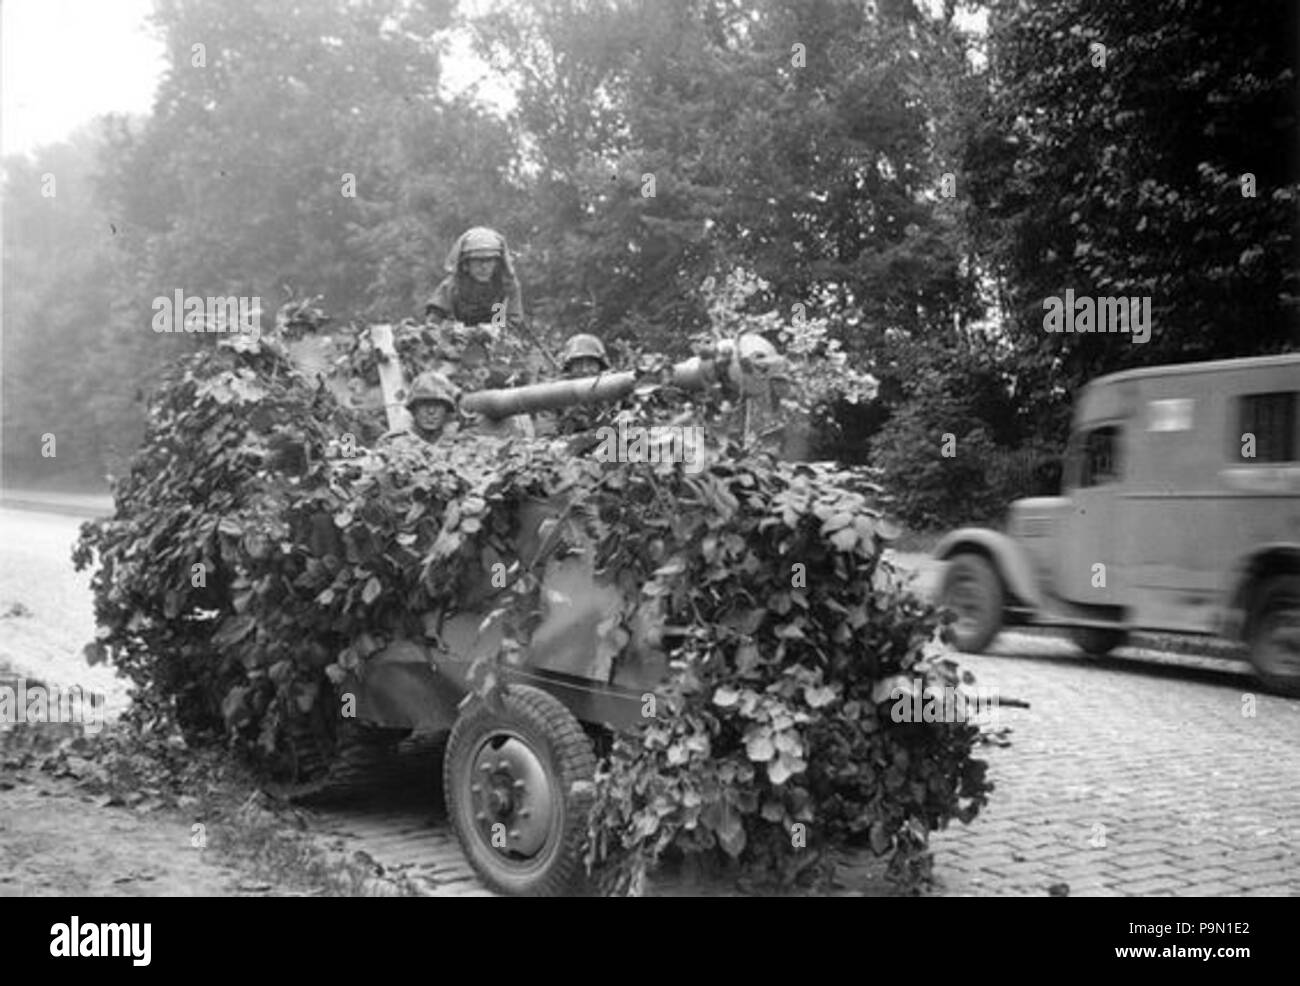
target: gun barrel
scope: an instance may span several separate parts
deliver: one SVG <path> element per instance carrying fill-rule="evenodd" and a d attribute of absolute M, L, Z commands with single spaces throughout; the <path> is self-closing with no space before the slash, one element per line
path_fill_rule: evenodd
<path fill-rule="evenodd" d="M 579 378 L 547 382 L 518 387 L 476 391 L 463 395 L 460 406 L 465 411 L 496 419 L 517 415 L 559 410 L 571 406 L 614 402 L 630 394 L 637 386 L 638 376 L 632 370 Z M 697 390 L 711 385 L 719 379 L 722 367 L 714 361 L 695 357 L 673 366 L 670 378 L 671 385 L 690 390 Z"/>

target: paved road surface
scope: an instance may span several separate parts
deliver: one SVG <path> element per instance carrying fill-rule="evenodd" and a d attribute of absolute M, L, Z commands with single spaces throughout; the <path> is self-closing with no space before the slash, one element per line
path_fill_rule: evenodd
<path fill-rule="evenodd" d="M 71 562 L 71 551 L 84 518 L 0 507 L 0 667 L 8 666 L 13 672 L 66 687 L 75 684 L 105 697 L 109 718 L 121 713 L 127 707 L 127 685 L 105 666 L 89 667 L 82 656 L 82 648 L 94 638 L 94 623 L 89 571 L 76 573 Z"/>
<path fill-rule="evenodd" d="M 935 869 L 950 894 L 1043 894 L 1051 884 L 1066 883 L 1073 895 L 1149 895 L 1300 894 L 1300 701 L 1262 694 L 1245 664 L 1225 659 L 1126 647 L 1107 659 L 1084 658 L 1069 642 L 1039 631 L 1003 632 L 989 655 L 960 657 L 980 685 L 1031 703 L 1029 709 L 1000 708 L 999 723 L 1011 727 L 1011 746 L 986 750 L 996 789 L 985 812 L 972 824 L 934 835 Z M 935 586 L 939 568 L 920 556 L 905 556 L 899 561 L 918 571 L 922 587 Z"/>
<path fill-rule="evenodd" d="M 1203 660 L 1145 659 L 1135 650 L 1104 661 L 1068 655 L 1037 637 L 1007 634 L 999 643 L 1000 655 L 962 658 L 980 683 L 1031 703 L 1030 710 L 1001 709 L 1000 720 L 1012 728 L 1011 747 L 990 749 L 988 757 L 996 787 L 987 810 L 973 825 L 936 835 L 936 869 L 951 894 L 1043 894 L 1052 883 L 1068 883 L 1071 894 L 1144 895 L 1300 894 L 1300 701 L 1261 694 L 1239 665 Z"/>

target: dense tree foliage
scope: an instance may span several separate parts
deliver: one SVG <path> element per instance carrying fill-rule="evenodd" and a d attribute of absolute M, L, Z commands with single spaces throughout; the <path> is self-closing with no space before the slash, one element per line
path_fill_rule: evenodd
<path fill-rule="evenodd" d="M 325 298 L 332 311 L 357 315 L 373 305 L 393 317 L 412 313 L 441 274 L 442 259 L 452 239 L 478 218 L 510 215 L 512 202 L 506 178 L 511 148 L 501 127 L 469 105 L 442 97 L 438 34 L 449 23 L 447 4 L 413 4 L 395 0 L 347 3 L 316 0 L 291 6 L 271 0 L 235 5 L 189 0 L 160 0 L 156 15 L 166 41 L 170 64 L 144 132 L 115 131 L 107 189 L 128 228 L 142 275 L 156 294 L 180 286 L 193 293 L 228 292 L 262 296 L 272 308 L 286 288 Z"/>
<path fill-rule="evenodd" d="M 5 170 L 4 237 L 3 427 L 4 466 L 10 479 L 50 486 L 104 486 L 106 471 L 123 469 L 142 433 L 142 408 L 134 399 L 162 354 L 120 287 L 121 268 L 114 241 L 123 232 L 103 206 L 95 184 L 103 144 L 93 130 L 81 130 L 67 142 L 43 149 L 36 158 L 8 160 Z"/>
<path fill-rule="evenodd" d="M 395 319 L 418 313 L 454 236 L 474 222 L 501 227 L 518 253 L 526 308 L 544 341 L 585 329 L 635 348 L 679 353 L 708 322 L 707 280 L 744 266 L 767 284 L 749 303 L 786 321 L 823 318 L 845 354 L 882 384 L 876 402 L 838 405 L 818 453 L 865 460 L 872 435 L 905 410 L 907 455 L 929 454 L 949 431 L 932 399 L 916 407 L 919 373 L 938 375 L 937 391 L 959 395 L 999 456 L 1061 447 L 1073 391 L 1090 376 L 1131 365 L 1275 351 L 1295 343 L 1296 69 L 1288 4 L 1165 1 L 1120 6 L 1083 0 L 933 4 L 902 0 L 546 0 L 459 5 L 449 0 L 306 0 L 300 3 L 158 0 L 155 18 L 169 57 L 152 113 L 6 163 L 5 459 L 14 482 L 103 476 L 141 432 L 143 406 L 132 400 L 168 355 L 212 340 L 150 333 L 151 300 L 174 293 L 258 295 L 267 314 L 289 293 L 322 297 L 335 316 Z M 1151 297 L 1154 328 L 1145 346 L 1122 335 L 1052 335 L 1043 330 L 1043 300 L 1072 288 L 1078 295 Z M 505 112 L 445 85 L 445 55 L 457 45 L 477 51 L 513 97 Z M 38 457 L 44 433 L 58 435 L 59 460 Z M 972 31 L 960 14 L 987 13 L 987 31 Z M 44 173 L 60 181 L 56 199 L 40 195 Z"/>
<path fill-rule="evenodd" d="M 1248 3 L 1166 0 L 1137 4 L 1059 0 L 1049 3 L 992 3 L 987 101 L 967 144 L 964 165 L 981 256 L 999 278 L 1026 402 L 1043 405 L 1045 431 L 1060 438 L 1062 404 L 1072 389 L 1095 375 L 1129 366 L 1272 353 L 1299 342 L 1297 309 L 1297 221 L 1300 205 L 1300 150 L 1297 146 L 1297 66 L 1295 5 L 1282 0 Z M 1043 300 L 1069 289 L 1086 296 L 1151 297 L 1153 327 L 1149 343 L 1135 345 L 1127 335 L 1048 334 L 1043 327 Z"/>
<path fill-rule="evenodd" d="M 963 274 L 955 210 L 940 205 L 941 145 L 932 132 L 961 65 L 961 50 L 947 22 L 919 16 L 909 3 L 884 5 L 876 13 L 857 2 L 631 0 L 621 4 L 547 3 L 524 14 L 507 4 L 483 20 L 478 35 L 489 58 L 520 73 L 520 105 L 514 123 L 540 169 L 535 228 L 563 236 L 542 261 L 560 313 L 604 331 L 672 335 L 703 320 L 699 286 L 704 277 L 743 263 L 770 283 L 777 307 L 788 314 L 797 303 L 809 315 L 835 311 L 837 332 L 849 350 L 865 356 L 879 346 L 886 328 L 919 334 L 946 325 L 972 305 L 970 286 Z"/>

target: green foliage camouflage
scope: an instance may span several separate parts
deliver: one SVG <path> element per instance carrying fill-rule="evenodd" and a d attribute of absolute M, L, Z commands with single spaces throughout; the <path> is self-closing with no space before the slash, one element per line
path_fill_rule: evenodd
<path fill-rule="evenodd" d="M 667 848 L 736 858 L 747 868 L 781 884 L 827 878 L 837 850 L 867 845 L 877 853 L 892 852 L 891 873 L 910 885 L 927 876 L 927 834 L 954 818 L 973 819 L 988 794 L 984 763 L 970 756 L 980 730 L 969 723 L 901 724 L 887 714 L 895 691 L 959 686 L 958 673 L 939 638 L 934 611 L 904 590 L 881 552 L 890 528 L 874 505 L 877 489 L 848 471 L 742 456 L 708 473 L 708 496 L 692 496 L 674 476 L 628 476 L 639 487 L 665 487 L 675 507 L 671 522 L 648 526 L 621 550 L 641 553 L 640 570 L 668 554 L 642 591 L 665 600 L 671 619 L 688 623 L 689 632 L 673 653 L 676 663 L 667 701 L 640 735 L 615 739 L 608 765 L 599 776 L 588 857 L 620 893 L 635 889 Z"/>
<path fill-rule="evenodd" d="M 374 441 L 378 423 L 338 402 L 330 388 L 298 371 L 278 337 L 224 341 L 172 368 L 152 403 L 151 426 L 129 474 L 117 485 L 115 517 L 86 525 L 75 556 L 79 567 L 92 566 L 100 649 L 135 683 L 134 724 L 152 733 L 177 722 L 191 740 L 218 739 L 272 770 L 293 771 L 304 735 L 337 739 L 341 720 L 336 683 L 394 640 L 424 641 L 442 615 L 472 607 L 504 627 L 502 650 L 474 670 L 480 692 L 492 696 L 501 663 L 520 660 L 540 608 L 540 572 L 546 558 L 581 549 L 623 589 L 624 610 L 602 630 L 601 645 L 617 658 L 634 620 L 649 616 L 664 628 L 674 670 L 660 691 L 663 700 L 641 734 L 616 739 L 598 781 L 590 860 L 610 892 L 631 890 L 668 846 L 735 858 L 766 876 L 788 880 L 857 842 L 896 855 L 897 867 L 916 876 L 926 833 L 954 818 L 969 820 L 988 796 L 983 763 L 971 756 L 979 731 L 969 723 L 894 724 L 887 712 L 893 686 L 955 684 L 932 611 L 901 591 L 880 555 L 890 530 L 876 503 L 879 491 L 859 473 L 782 462 L 713 428 L 708 467 L 694 476 L 673 464 L 603 463 L 577 453 L 571 440 L 511 440 L 466 432 L 431 447 L 415 440 Z M 522 502 L 563 495 L 566 505 L 529 567 L 515 556 Z M 485 592 L 486 574 L 504 563 L 510 584 Z M 808 850 L 792 848 L 794 824 L 806 826 Z"/>

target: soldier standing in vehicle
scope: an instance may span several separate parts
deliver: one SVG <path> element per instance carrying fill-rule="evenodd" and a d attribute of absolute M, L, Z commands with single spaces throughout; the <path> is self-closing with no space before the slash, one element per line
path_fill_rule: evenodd
<path fill-rule="evenodd" d="M 517 337 L 526 335 L 519 282 L 505 237 L 492 228 L 477 226 L 460 235 L 445 259 L 446 275 L 425 306 L 426 319 L 440 331 L 451 329 L 450 352 L 455 354 L 451 363 L 464 384 L 473 388 L 506 386 L 512 376 L 510 368 L 493 359 L 493 345 L 501 340 L 502 330 L 508 330 Z M 532 437 L 532 421 L 524 414 L 499 422 L 477 421 L 474 428 L 489 433 Z M 511 348 L 507 345 L 505 355 L 508 360 Z"/>
<path fill-rule="evenodd" d="M 478 326 L 507 327 L 517 331 L 523 326 L 523 309 L 519 283 L 505 237 L 494 229 L 479 226 L 469 229 L 458 238 L 448 254 L 444 264 L 446 274 L 425 306 L 426 319 L 436 321 L 456 321 L 469 327 Z"/>

